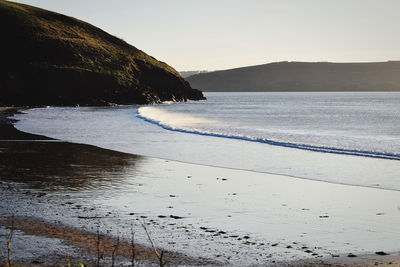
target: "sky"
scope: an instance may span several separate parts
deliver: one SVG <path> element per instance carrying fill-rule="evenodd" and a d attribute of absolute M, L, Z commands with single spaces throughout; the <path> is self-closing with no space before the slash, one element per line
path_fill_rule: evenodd
<path fill-rule="evenodd" d="M 111 34 L 117 36 L 154 57 L 169 64 L 179 71 L 190 70 L 217 70 L 282 61 L 299 61 L 364 62 L 400 60 L 400 0 L 219 0 L 59 0 L 13 0 L 54 11 L 80 19 L 101 28 Z"/>

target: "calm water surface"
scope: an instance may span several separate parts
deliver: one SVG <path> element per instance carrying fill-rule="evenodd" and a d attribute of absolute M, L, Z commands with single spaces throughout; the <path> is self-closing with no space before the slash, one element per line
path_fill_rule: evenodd
<path fill-rule="evenodd" d="M 90 144 L 119 151 L 192 163 L 286 175 L 290 177 L 324 181 L 344 184 L 400 190 L 400 182 L 398 178 L 400 171 L 400 93 L 358 93 L 207 93 L 208 101 L 167 104 L 151 106 L 132 106 L 116 108 L 52 108 L 32 109 L 16 117 L 20 120 L 16 126 L 22 130 L 74 142 Z"/>

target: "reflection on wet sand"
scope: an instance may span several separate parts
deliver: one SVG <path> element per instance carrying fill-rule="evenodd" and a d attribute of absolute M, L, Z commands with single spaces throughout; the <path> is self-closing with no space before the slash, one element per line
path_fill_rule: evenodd
<path fill-rule="evenodd" d="M 51 191 L 67 189 L 70 190 L 77 190 L 102 187 L 114 186 L 121 184 L 121 180 L 129 167 L 130 172 L 134 170 L 134 165 L 141 160 L 140 156 L 122 153 L 103 149 L 88 145 L 61 142 L 42 136 L 21 132 L 15 129 L 12 123 L 16 121 L 7 118 L 20 111 L 13 109 L 9 109 L 0 111 L 0 180 L 6 181 L 21 182 L 26 184 L 33 189 L 39 189 Z"/>
<path fill-rule="evenodd" d="M 4 180 L 16 182 L 22 182 L 35 189 L 41 189 L 50 191 L 66 189 L 71 190 L 75 190 L 113 186 L 120 184 L 128 166 L 131 171 L 134 165 L 142 158 L 139 156 L 121 153 L 86 145 L 61 142 L 37 141 L 21 141 L 17 142 L 9 141 L 0 141 L 0 180 Z"/>

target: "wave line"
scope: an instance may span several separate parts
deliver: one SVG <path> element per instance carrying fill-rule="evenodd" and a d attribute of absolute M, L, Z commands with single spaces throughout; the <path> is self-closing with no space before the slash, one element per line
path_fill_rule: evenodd
<path fill-rule="evenodd" d="M 137 117 L 147 122 L 158 126 L 166 130 L 183 133 L 214 137 L 230 139 L 252 142 L 267 144 L 269 145 L 285 147 L 317 152 L 347 155 L 375 158 L 394 160 L 400 160 L 400 154 L 388 153 L 363 150 L 350 149 L 330 147 L 311 145 L 305 144 L 301 144 L 289 142 L 276 141 L 267 139 L 246 137 L 247 136 L 224 135 L 226 134 L 204 132 L 193 130 L 175 128 L 167 125 L 155 120 L 147 118 L 137 113 Z"/>

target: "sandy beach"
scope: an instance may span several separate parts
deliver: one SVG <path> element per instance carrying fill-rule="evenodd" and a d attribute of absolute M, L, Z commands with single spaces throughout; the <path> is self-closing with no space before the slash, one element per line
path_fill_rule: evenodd
<path fill-rule="evenodd" d="M 83 262 L 91 266 L 96 264 L 97 252 L 97 241 L 99 237 L 103 264 L 111 264 L 111 258 L 114 248 L 118 246 L 115 255 L 119 264 L 126 265 L 132 261 L 132 250 L 135 254 L 135 262 L 147 265 L 159 262 L 152 247 L 135 243 L 133 248 L 131 242 L 132 237 L 124 241 L 105 234 L 100 235 L 92 227 L 90 231 L 64 224 L 60 221 L 54 221 L 37 211 L 28 216 L 18 210 L 19 206 L 12 203 L 19 198 L 15 193 L 19 191 L 19 185 L 25 184 L 34 191 L 44 189 L 43 182 L 53 189 L 59 185 L 74 188 L 84 187 L 88 180 L 95 180 L 94 176 L 101 176 L 107 172 L 107 168 L 115 168 L 120 165 L 126 164 L 137 156 L 97 148 L 90 146 L 60 142 L 46 137 L 20 132 L 12 126 L 13 120 L 6 118 L 19 111 L 12 108 L 2 108 L 0 113 L 1 165 L 0 178 L 1 202 L 0 230 L 3 236 L 11 228 L 15 229 L 14 240 L 17 239 L 12 246 L 13 263 L 23 266 L 58 266 Z M 179 253 L 165 252 L 168 257 L 168 262 L 173 265 L 183 263 L 193 265 L 207 262 L 188 257 Z M 82 164 L 95 170 L 89 174 L 93 177 L 86 177 L 81 173 L 67 168 L 74 164 Z M 31 201 L 24 203 L 29 210 L 33 201 L 47 194 L 29 191 L 23 193 L 30 196 Z M 4 239 L 0 245 L 2 255 L 6 255 L 6 243 Z M 78 216 L 84 220 L 93 220 L 98 223 L 95 217 Z M 59 172 L 62 179 L 54 179 Z M 46 210 L 54 215 L 57 210 Z M 0 264 L 6 266 L 2 258 Z"/>
<path fill-rule="evenodd" d="M 398 32 L 400 1 L 287 1 L 94 1 L 0 0 L 0 48 L 0 267 L 211 266 L 347 266 L 400 266 L 400 61 Z"/>
<path fill-rule="evenodd" d="M 183 163 L 116 152 L 87 145 L 68 143 L 20 132 L 13 127 L 8 117 L 15 111 L 8 109 L 0 112 L 0 148 L 1 232 L 10 226 L 10 216 L 15 215 L 16 240 L 13 261 L 30 266 L 34 264 L 42 266 L 82 261 L 93 263 L 96 258 L 95 240 L 99 229 L 104 247 L 104 264 L 110 264 L 110 251 L 118 238 L 121 244 L 117 254 L 118 263 L 128 267 L 130 263 L 130 238 L 132 226 L 135 233 L 136 254 L 143 264 L 158 263 L 139 220 L 144 220 L 158 249 L 165 250 L 165 257 L 170 265 L 210 265 L 331 266 L 396 265 L 400 263 L 397 243 L 399 235 L 398 191 L 358 187 L 297 179 L 290 177 Z M 5 252 L 5 244 L 2 239 L 0 247 Z"/>

